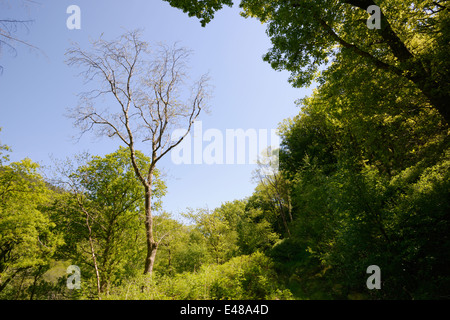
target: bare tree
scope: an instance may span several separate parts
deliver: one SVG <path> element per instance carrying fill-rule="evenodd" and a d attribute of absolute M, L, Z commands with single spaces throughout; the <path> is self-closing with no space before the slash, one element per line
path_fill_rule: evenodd
<path fill-rule="evenodd" d="M 34 20 L 26 19 L 27 20 L 12 18 L 0 17 L 0 57 L 5 48 L 15 56 L 17 52 L 16 46 L 20 44 L 33 49 L 38 49 L 38 48 L 26 41 L 20 38 L 16 35 L 20 29 L 24 29 L 29 30 L 29 26 Z M 30 0 L 22 0 L 22 6 L 26 6 L 29 4 L 38 4 L 37 2 Z M 0 3 L 4 6 L 9 4 L 2 1 L 0 0 Z M 3 68 L 0 64 L 0 74 L 3 70 Z"/>
<path fill-rule="evenodd" d="M 129 149 L 131 162 L 137 178 L 145 188 L 145 219 L 147 251 L 144 273 L 147 274 L 152 272 L 158 245 L 154 238 L 152 210 L 152 189 L 153 175 L 157 162 L 182 141 L 189 132 L 193 123 L 207 104 L 208 92 L 208 77 L 205 75 L 188 87 L 187 63 L 191 52 L 176 45 L 170 46 L 160 44 L 151 54 L 148 43 L 141 41 L 139 30 L 126 33 L 113 41 L 106 41 L 101 38 L 93 43 L 93 51 L 86 51 L 75 45 L 67 51 L 67 63 L 72 66 L 80 67 L 86 81 L 99 80 L 103 87 L 82 94 L 79 106 L 70 110 L 70 115 L 83 134 L 94 129 L 99 136 L 116 137 Z M 151 165 L 147 171 L 139 167 L 135 155 L 136 145 L 139 141 L 150 146 Z M 181 125 L 187 127 L 186 133 L 175 141 L 171 140 L 170 132 Z M 106 105 L 102 110 L 97 102 L 101 96 Z"/>

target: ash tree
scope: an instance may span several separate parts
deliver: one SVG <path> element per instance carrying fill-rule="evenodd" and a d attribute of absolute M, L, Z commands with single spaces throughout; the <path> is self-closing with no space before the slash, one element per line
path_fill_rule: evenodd
<path fill-rule="evenodd" d="M 191 51 L 176 44 L 172 46 L 161 44 L 150 50 L 150 45 L 141 39 L 141 32 L 137 30 L 127 32 L 114 40 L 108 42 L 102 38 L 93 42 L 91 50 L 84 50 L 76 43 L 66 52 L 68 65 L 79 68 L 86 83 L 102 84 L 97 88 L 80 94 L 80 103 L 69 111 L 69 116 L 73 119 L 76 126 L 81 129 L 81 134 L 92 131 L 101 136 L 119 139 L 127 148 L 136 179 L 144 186 L 146 242 L 147 254 L 145 259 L 144 274 L 151 274 L 159 244 L 154 235 L 154 220 L 151 203 L 156 165 L 166 154 L 180 143 L 190 131 L 192 125 L 202 110 L 206 109 L 209 95 L 209 78 L 205 73 L 196 81 L 191 80 L 187 72 Z M 136 144 L 142 144 L 149 152 L 150 163 L 148 167 L 141 167 L 136 158 Z M 185 134 L 177 139 L 171 139 L 171 132 L 181 126 L 187 129 Z"/>

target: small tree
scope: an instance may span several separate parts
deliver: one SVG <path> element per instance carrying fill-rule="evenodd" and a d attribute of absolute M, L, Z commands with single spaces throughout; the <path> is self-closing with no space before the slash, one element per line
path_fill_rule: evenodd
<path fill-rule="evenodd" d="M 157 162 L 172 149 L 180 143 L 189 132 L 194 121 L 206 106 L 208 94 L 208 77 L 204 75 L 190 87 L 190 95 L 184 90 L 188 77 L 186 73 L 187 63 L 190 53 L 187 49 L 174 46 L 159 45 L 151 58 L 148 43 L 141 41 L 139 31 L 131 31 L 112 41 L 106 41 L 101 38 L 93 43 L 93 51 L 88 52 L 75 45 L 67 51 L 68 65 L 80 67 L 87 82 L 99 79 L 103 87 L 81 94 L 81 103 L 71 110 L 71 116 L 83 133 L 94 129 L 100 136 L 117 137 L 126 145 L 136 177 L 145 188 L 145 220 L 147 251 L 144 273 L 148 274 L 152 272 L 158 245 L 154 238 L 151 204 L 153 177 Z M 143 169 L 136 160 L 135 150 L 138 139 L 150 145 L 150 167 Z M 186 134 L 175 140 L 171 139 L 170 132 L 182 123 L 187 127 Z M 93 104 L 100 97 L 108 98 L 112 97 L 115 105 L 100 109 L 101 104 Z"/>

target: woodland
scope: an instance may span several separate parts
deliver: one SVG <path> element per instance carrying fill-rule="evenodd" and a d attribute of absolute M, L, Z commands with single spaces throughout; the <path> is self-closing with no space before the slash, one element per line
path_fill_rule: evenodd
<path fill-rule="evenodd" d="M 99 79 L 103 85 L 83 96 L 70 115 L 82 134 L 94 133 L 121 141 L 121 147 L 104 156 L 81 154 L 71 159 L 54 161 L 55 177 L 44 176 L 38 164 L 27 158 L 17 162 L 8 161 L 12 146 L 0 143 L 0 299 L 29 300 L 99 299 L 212 300 L 403 299 L 450 299 L 450 138 L 449 134 L 450 68 L 450 2 L 445 0 L 285 0 L 240 0 L 242 17 L 265 23 L 272 47 L 262 58 L 276 70 L 289 70 L 291 86 L 301 87 L 318 84 L 311 95 L 297 101 L 299 112 L 295 117 L 281 121 L 278 129 L 281 140 L 279 152 L 268 155 L 269 161 L 260 163 L 253 176 L 257 184 L 252 196 L 227 202 L 214 209 L 198 208 L 185 209 L 183 223 L 164 210 L 164 196 L 168 189 L 158 168 L 159 161 L 180 142 L 168 139 L 168 133 L 179 124 L 190 126 L 206 105 L 210 79 L 205 75 L 193 83 L 189 95 L 178 94 L 178 87 L 184 83 L 184 60 L 189 54 L 181 48 L 162 46 L 156 57 L 148 58 L 147 45 L 136 32 L 129 32 L 111 41 L 100 39 L 89 48 L 72 47 L 67 50 L 67 64 L 79 68 L 87 79 Z M 233 4 L 231 0 L 163 0 L 194 18 L 207 29 L 217 11 Z M 370 265 L 380 266 L 381 289 L 368 289 L 366 282 Z M 96 98 L 108 95 L 118 108 L 104 115 L 95 109 Z M 381 8 L 380 29 L 367 27 L 369 5 L 377 5 Z M 151 151 L 144 153 L 136 148 L 136 139 L 147 141 Z M 69 265 L 80 267 L 79 279 L 66 271 Z M 79 288 L 70 287 L 78 280 L 82 281 Z"/>

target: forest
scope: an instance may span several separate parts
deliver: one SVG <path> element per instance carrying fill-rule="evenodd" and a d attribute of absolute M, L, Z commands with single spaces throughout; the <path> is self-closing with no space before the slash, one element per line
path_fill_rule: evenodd
<path fill-rule="evenodd" d="M 82 134 L 94 133 L 120 141 L 121 146 L 103 157 L 81 153 L 70 159 L 54 161 L 52 178 L 43 174 L 39 164 L 28 158 L 13 162 L 8 159 L 14 147 L 0 142 L 0 299 L 9 300 L 186 300 L 327 300 L 338 299 L 391 300 L 450 299 L 450 107 L 450 3 L 446 0 L 318 0 L 240 0 L 241 15 L 265 24 L 272 47 L 262 58 L 275 70 L 289 71 L 291 85 L 298 88 L 316 84 L 313 94 L 296 102 L 299 112 L 295 117 L 282 120 L 278 126 L 281 146 L 256 167 L 253 175 L 257 185 L 251 196 L 226 202 L 216 208 L 188 208 L 180 221 L 164 210 L 164 196 L 168 190 L 158 164 L 182 139 L 170 141 L 169 133 L 180 123 L 189 128 L 207 104 L 209 79 L 205 74 L 192 84 L 190 93 L 184 96 L 178 89 L 185 83 L 184 62 L 188 54 L 183 48 L 162 46 L 153 60 L 138 32 L 131 31 L 113 40 L 99 39 L 89 48 L 71 47 L 66 51 L 67 65 L 78 68 L 87 81 L 98 79 L 96 89 L 83 95 L 79 106 L 73 108 L 69 116 Z M 164 0 L 208 28 L 216 13 L 233 4 L 231 0 Z M 381 274 L 381 289 L 369 289 L 367 267 L 377 265 Z M 370 15 L 366 10 L 371 4 L 380 7 L 380 29 L 368 27 Z M 118 109 L 103 114 L 96 108 L 97 98 L 107 96 Z M 147 151 L 139 150 L 136 140 L 148 142 Z"/>

